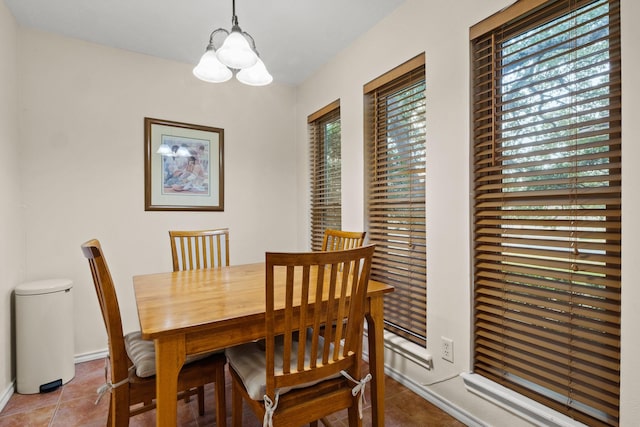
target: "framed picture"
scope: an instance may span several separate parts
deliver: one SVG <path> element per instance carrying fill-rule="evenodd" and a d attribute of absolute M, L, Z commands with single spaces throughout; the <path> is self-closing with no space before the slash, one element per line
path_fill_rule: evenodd
<path fill-rule="evenodd" d="M 223 159 L 224 129 L 150 118 L 144 118 L 145 133 L 145 211 L 224 211 L 224 163 Z"/>

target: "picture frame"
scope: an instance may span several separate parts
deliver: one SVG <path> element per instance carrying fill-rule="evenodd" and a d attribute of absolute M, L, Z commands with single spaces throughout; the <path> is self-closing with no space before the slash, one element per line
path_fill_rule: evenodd
<path fill-rule="evenodd" d="M 224 211 L 224 130 L 220 128 L 145 117 L 144 122 L 144 137 L 145 211 Z"/>

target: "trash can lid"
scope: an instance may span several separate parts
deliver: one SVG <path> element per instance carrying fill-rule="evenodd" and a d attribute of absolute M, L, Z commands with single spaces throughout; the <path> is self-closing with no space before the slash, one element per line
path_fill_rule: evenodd
<path fill-rule="evenodd" d="M 68 279 L 48 279 L 44 280 L 21 283 L 15 289 L 15 295 L 32 295 L 45 294 L 63 291 L 66 291 L 72 287 L 72 281 Z"/>

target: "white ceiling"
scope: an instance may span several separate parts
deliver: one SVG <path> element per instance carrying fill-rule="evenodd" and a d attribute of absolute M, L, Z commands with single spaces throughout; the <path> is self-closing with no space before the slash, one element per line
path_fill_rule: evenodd
<path fill-rule="evenodd" d="M 207 45 L 210 33 L 219 26 L 229 30 L 231 26 L 232 0 L 4 0 L 20 25 L 114 47 L 196 65 Z M 322 65 L 400 5 L 405 0 L 236 0 L 236 13 L 240 27 L 254 38 L 261 57 L 276 82 L 295 85 L 310 76 Z"/>

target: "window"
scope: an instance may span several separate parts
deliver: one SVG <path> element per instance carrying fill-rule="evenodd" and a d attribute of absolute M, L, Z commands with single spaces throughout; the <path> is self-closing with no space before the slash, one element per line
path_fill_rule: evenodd
<path fill-rule="evenodd" d="M 385 297 L 385 328 L 415 343 L 426 346 L 426 238 L 425 215 L 425 173 L 426 169 L 425 138 L 425 58 L 422 54 L 364 86 L 366 118 L 365 152 L 367 157 L 367 213 L 369 242 L 376 245 L 371 274 L 372 278 L 394 286 L 396 291 Z"/>
<path fill-rule="evenodd" d="M 474 371 L 590 426 L 619 425 L 621 254 L 621 116 L 619 0 L 558 0 L 554 1 L 522 1 L 472 28 L 473 69 L 474 265 Z"/>
<path fill-rule="evenodd" d="M 336 101 L 308 117 L 308 124 L 310 144 L 311 206 L 311 250 L 321 250 L 325 228 L 341 229 L 341 147 L 340 106 L 339 101 Z"/>

